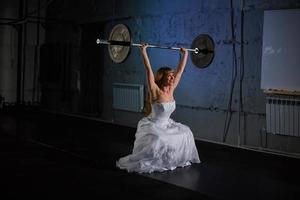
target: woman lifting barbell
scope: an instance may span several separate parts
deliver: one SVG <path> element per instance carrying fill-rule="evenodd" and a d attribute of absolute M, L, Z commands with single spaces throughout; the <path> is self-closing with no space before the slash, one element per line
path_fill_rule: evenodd
<path fill-rule="evenodd" d="M 148 173 L 159 171 L 173 170 L 178 167 L 182 167 L 190 165 L 192 163 L 200 163 L 199 157 L 192 132 L 189 127 L 183 124 L 176 122 L 170 117 L 176 106 L 176 102 L 173 95 L 183 73 L 185 68 L 188 56 L 188 51 L 184 48 L 180 48 L 182 55 L 182 57 L 176 69 L 174 70 L 170 67 L 163 67 L 159 69 L 154 76 L 147 52 L 148 44 L 141 44 L 140 48 L 146 73 L 148 89 L 148 108 L 146 105 L 146 116 L 144 117 L 138 122 L 132 154 L 120 158 L 115 164 L 121 169 L 125 169 L 129 172 Z"/>

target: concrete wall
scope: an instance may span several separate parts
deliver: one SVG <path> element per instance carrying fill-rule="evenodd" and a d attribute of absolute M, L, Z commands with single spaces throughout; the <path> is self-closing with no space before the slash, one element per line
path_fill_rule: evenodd
<path fill-rule="evenodd" d="M 111 19 L 107 19 L 105 29 L 107 34 L 116 23 L 124 23 L 129 27 L 132 33 L 132 37 L 135 42 L 147 41 L 149 43 L 173 46 L 184 46 L 189 47 L 196 36 L 203 33 L 209 34 L 213 38 L 216 45 L 214 60 L 208 68 L 202 69 L 195 67 L 189 58 L 186 69 L 175 95 L 177 102 L 177 109 L 173 115 L 174 119 L 190 126 L 194 132 L 195 138 L 219 142 L 225 142 L 234 145 L 241 146 L 265 148 L 281 151 L 299 152 L 299 138 L 285 137 L 265 134 L 265 95 L 260 88 L 261 56 L 263 17 L 263 11 L 267 9 L 286 9 L 299 7 L 299 1 L 244 1 L 244 71 L 242 85 L 239 84 L 240 77 L 241 46 L 236 42 L 236 50 L 237 68 L 235 69 L 233 58 L 233 48 L 231 26 L 231 9 L 230 1 L 191 1 L 178 1 L 171 4 L 167 1 L 153 1 L 149 2 L 131 1 L 117 1 L 113 9 Z M 113 82 L 140 83 L 145 84 L 145 78 L 140 55 L 138 49 L 133 49 L 125 62 L 121 64 L 112 63 L 107 53 L 103 55 L 104 63 L 104 79 L 103 83 L 105 107 L 101 117 L 107 120 L 112 120 L 117 123 L 135 127 L 140 115 L 112 110 L 112 90 L 111 86 Z M 170 51 L 149 49 L 149 54 L 154 70 L 164 65 L 176 66 L 179 59 L 178 53 Z M 233 1 L 233 24 L 237 42 L 241 42 L 241 22 L 240 1 Z M 227 111 L 230 97 L 231 87 L 233 87 L 232 104 L 232 116 L 229 125 L 229 130 L 226 136 L 224 132 L 226 115 L 230 116 Z M 238 113 L 241 103 L 244 111 L 239 117 Z M 234 73 L 237 73 L 236 79 L 232 86 Z M 242 102 L 238 97 L 242 91 Z M 108 39 L 108 34 L 103 36 Z"/>
<path fill-rule="evenodd" d="M 47 8 L 47 19 L 56 19 L 46 27 L 46 39 L 48 43 L 58 42 L 65 43 L 69 42 L 74 44 L 77 48 L 83 44 L 83 38 L 82 33 L 86 32 L 87 27 L 94 27 L 94 34 L 90 37 L 92 46 L 96 37 L 108 38 L 111 29 L 118 23 L 124 23 L 129 27 L 133 42 L 145 42 L 170 46 L 180 46 L 189 47 L 197 36 L 204 33 L 209 34 L 215 42 L 215 58 L 208 68 L 201 69 L 195 66 L 189 58 L 184 74 L 175 94 L 177 108 L 172 116 L 175 120 L 190 126 L 196 139 L 200 139 L 240 146 L 263 148 L 291 153 L 300 153 L 300 138 L 265 134 L 265 95 L 260 88 L 263 15 L 264 10 L 300 8 L 300 0 L 245 0 L 243 25 L 244 35 L 244 69 L 240 66 L 241 60 L 241 1 L 233 0 L 233 9 L 230 0 L 176 0 L 172 1 L 162 0 L 143 1 L 135 0 L 111 0 L 93 1 L 67 0 L 65 1 L 53 1 Z M 112 83 L 117 82 L 146 84 L 145 75 L 140 53 L 137 48 L 132 48 L 128 58 L 122 64 L 116 64 L 112 62 L 106 49 L 100 50 L 102 46 L 97 48 L 102 53 L 90 58 L 100 65 L 99 80 L 95 81 L 101 86 L 95 89 L 94 93 L 99 93 L 101 111 L 96 113 L 97 118 L 128 126 L 134 127 L 143 114 L 112 110 Z M 154 70 L 164 65 L 176 66 L 180 58 L 178 52 L 155 49 L 149 49 L 149 55 Z M 67 111 L 82 115 L 82 109 L 74 109 L 81 106 L 84 91 L 80 90 L 72 105 L 76 108 Z M 232 19 L 237 42 L 236 47 L 236 67 L 234 63 L 234 52 L 232 40 L 231 23 Z M 229 120 L 229 129 L 225 138 L 224 133 L 226 115 Z M 77 70 L 81 67 L 81 73 L 86 69 L 77 63 L 73 65 L 72 69 Z M 232 93 L 231 112 L 227 112 L 231 93 L 233 87 Z M 241 71 L 244 77 L 240 85 Z M 244 112 L 239 114 L 241 104 Z M 66 111 L 62 106 L 58 111 Z M 237 76 L 233 83 L 235 72 Z M 242 100 L 239 98 L 242 93 Z"/>

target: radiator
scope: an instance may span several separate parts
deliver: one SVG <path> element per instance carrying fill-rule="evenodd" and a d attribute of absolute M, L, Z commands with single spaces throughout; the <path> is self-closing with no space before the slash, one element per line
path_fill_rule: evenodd
<path fill-rule="evenodd" d="M 138 112 L 142 112 L 144 105 L 144 85 L 138 84 L 115 83 L 113 83 L 113 84 L 113 108 L 116 109 L 129 111 Z"/>
<path fill-rule="evenodd" d="M 270 133 L 284 135 L 300 137 L 300 98 L 290 97 L 292 98 L 272 97 L 267 97 L 266 108 L 266 124 L 267 132 Z"/>

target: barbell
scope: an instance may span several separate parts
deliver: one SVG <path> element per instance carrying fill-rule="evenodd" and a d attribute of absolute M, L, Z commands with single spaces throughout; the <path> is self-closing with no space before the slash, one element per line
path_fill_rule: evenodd
<path fill-rule="evenodd" d="M 119 24 L 113 27 L 108 40 L 97 38 L 96 40 L 96 44 L 101 45 L 108 45 L 108 48 L 111 59 L 116 63 L 120 63 L 124 61 L 127 57 L 129 53 L 130 47 L 140 47 L 143 45 L 139 43 L 133 43 L 130 37 L 130 33 L 127 27 L 123 24 Z M 186 48 L 186 50 L 191 52 L 191 59 L 194 64 L 198 67 L 203 68 L 207 67 L 212 61 L 214 57 L 214 43 L 212 39 L 209 35 L 205 34 L 200 34 L 194 39 L 192 43 L 191 48 Z M 182 47 L 173 47 L 157 45 L 149 44 L 148 45 L 149 48 L 156 48 L 170 50 L 180 50 Z"/>
<path fill-rule="evenodd" d="M 130 42 L 122 41 L 111 40 L 97 39 L 96 42 L 98 44 L 114 45 L 125 46 L 140 47 L 143 45 L 139 43 L 134 43 Z M 172 50 L 179 50 L 182 48 L 178 47 L 172 47 L 156 45 L 148 44 L 148 48 L 156 48 Z M 185 50 L 193 52 L 197 54 L 197 53 L 202 52 L 208 53 L 207 49 L 201 49 L 199 50 L 198 48 L 190 49 L 188 48 Z"/>

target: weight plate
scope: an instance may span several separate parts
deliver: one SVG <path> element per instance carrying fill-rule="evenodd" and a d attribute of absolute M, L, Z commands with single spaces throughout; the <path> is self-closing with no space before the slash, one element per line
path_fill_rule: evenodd
<path fill-rule="evenodd" d="M 205 34 L 200 34 L 193 40 L 191 48 L 192 49 L 198 48 L 200 52 L 196 53 L 192 53 L 191 55 L 191 59 L 194 65 L 200 68 L 204 68 L 208 67 L 211 63 L 214 57 L 214 44 L 213 40 L 209 35 Z"/>
<path fill-rule="evenodd" d="M 108 45 L 108 48 L 109 54 L 114 63 L 121 63 L 126 59 L 129 54 L 130 50 L 130 46 L 112 45 Z M 127 26 L 123 24 L 118 24 L 116 25 L 115 25 L 110 33 L 109 40 L 118 41 L 122 41 L 131 42 L 131 39 L 130 32 Z"/>

